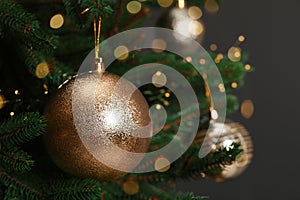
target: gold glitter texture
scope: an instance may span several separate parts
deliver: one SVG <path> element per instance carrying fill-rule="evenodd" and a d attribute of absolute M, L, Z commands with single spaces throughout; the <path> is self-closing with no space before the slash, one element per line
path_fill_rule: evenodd
<path fill-rule="evenodd" d="M 132 169 L 139 163 L 124 162 L 124 158 L 112 151 L 105 151 L 106 146 L 111 148 L 112 145 L 117 145 L 118 147 L 130 152 L 136 152 L 143 153 L 147 151 L 150 142 L 150 138 L 143 138 L 133 137 L 137 134 L 133 132 L 140 126 L 145 126 L 150 123 L 149 110 L 148 105 L 142 94 L 137 89 L 132 95 L 128 101 L 124 103 L 123 98 L 116 102 L 110 100 L 115 86 L 120 79 L 119 76 L 105 72 L 100 80 L 98 73 L 91 73 L 80 75 L 77 80 L 81 89 L 81 95 L 76 97 L 76 101 L 79 101 L 83 106 L 91 100 L 96 95 L 95 109 L 98 114 L 94 124 L 84 124 L 90 141 L 94 147 L 99 147 L 99 154 L 103 154 L 104 159 L 110 159 L 117 165 L 126 165 Z M 75 77 L 70 80 L 61 86 L 57 92 L 49 102 L 45 110 L 45 116 L 47 120 L 47 127 L 44 136 L 45 145 L 48 152 L 55 164 L 67 173 L 80 177 L 84 177 L 95 178 L 101 180 L 112 180 L 124 175 L 124 172 L 111 168 L 97 160 L 84 146 L 75 128 L 74 123 L 72 109 L 72 92 L 74 88 Z M 121 86 L 123 86 L 117 95 L 120 97 L 128 95 L 126 92 L 133 86 L 123 78 Z M 89 91 L 88 88 L 93 83 L 98 83 L 96 92 Z M 83 112 L 80 117 L 90 117 L 88 114 Z M 149 132 L 151 136 L 151 129 L 144 130 Z M 101 127 L 95 130 L 95 128 Z"/>

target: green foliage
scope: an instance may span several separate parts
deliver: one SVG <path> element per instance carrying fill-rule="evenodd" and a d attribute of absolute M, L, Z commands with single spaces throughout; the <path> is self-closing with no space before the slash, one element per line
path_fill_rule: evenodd
<path fill-rule="evenodd" d="M 198 156 L 199 152 L 199 148 L 195 147 L 190 150 L 191 155 L 189 160 L 190 161 L 185 163 L 181 170 L 177 175 L 182 178 L 189 179 L 197 179 L 201 178 L 200 173 L 202 173 L 209 177 L 213 177 L 213 176 L 217 175 L 223 170 L 224 166 L 229 165 L 236 160 L 237 156 L 242 152 L 242 149 L 240 149 L 240 144 L 238 144 L 234 143 L 232 147 L 228 149 L 224 148 L 214 151 L 210 153 L 205 157 L 200 159 Z"/>
<path fill-rule="evenodd" d="M 18 34 L 18 36 L 24 43 L 31 44 L 42 49 L 48 49 L 49 46 L 54 47 L 54 40 L 55 38 L 48 34 L 44 32 L 41 28 L 39 23 L 36 19 L 34 15 L 26 11 L 20 4 L 10 0 L 1 0 L 0 13 L 0 22 L 1 26 L 5 27 L 5 32 L 8 35 L 13 35 Z"/>
<path fill-rule="evenodd" d="M 232 113 L 238 110 L 239 108 L 239 102 L 237 97 L 233 95 L 229 95 L 228 93 L 227 98 L 227 115 Z"/>
<path fill-rule="evenodd" d="M 100 199 L 101 195 L 101 186 L 99 182 L 95 180 L 89 179 L 84 179 L 72 178 L 74 179 L 66 180 L 59 180 L 53 183 L 52 182 L 50 188 L 49 197 L 52 199 L 58 200 L 69 199 L 76 200 L 87 199 L 96 200 Z"/>
<path fill-rule="evenodd" d="M 5 198 L 3 199 L 25 199 L 40 200 L 45 198 L 45 196 L 40 190 L 40 188 L 36 187 L 24 180 L 20 180 L 22 179 L 7 173 L 1 169 L 0 170 L 0 183 L 7 187 L 7 189 L 5 193 Z"/>
<path fill-rule="evenodd" d="M 29 171 L 34 164 L 34 162 L 29 154 L 17 147 L 12 147 L 12 148 L 4 150 L 2 149 L 0 152 L 0 164 L 7 172 L 14 171 L 24 172 Z"/>
<path fill-rule="evenodd" d="M 73 0 L 63 0 L 64 5 L 67 13 L 70 18 L 74 23 L 75 24 L 80 26 L 77 28 L 87 28 L 91 26 L 93 19 L 94 21 L 95 16 L 99 16 L 106 17 L 112 14 L 113 12 L 112 8 L 110 7 L 109 2 L 108 0 L 99 0 L 101 1 L 95 0 L 79 0 L 81 1 Z M 88 9 L 90 10 L 84 14 L 80 14 L 83 10 Z"/>
<path fill-rule="evenodd" d="M 45 124 L 45 119 L 39 113 L 31 112 L 27 112 L 29 113 L 24 113 L 7 120 L 0 124 L 0 142 L 2 146 L 8 147 L 21 144 L 22 143 L 27 142 L 42 134 L 46 125 Z"/>

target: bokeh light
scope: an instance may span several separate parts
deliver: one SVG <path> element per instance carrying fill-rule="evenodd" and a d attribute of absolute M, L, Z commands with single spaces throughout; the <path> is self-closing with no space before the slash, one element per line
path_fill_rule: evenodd
<path fill-rule="evenodd" d="M 218 12 L 219 10 L 219 6 L 217 2 L 215 1 L 217 0 L 205 0 L 205 4 L 204 6 L 207 13 L 214 14 Z"/>
<path fill-rule="evenodd" d="M 196 20 L 201 18 L 203 14 L 201 9 L 199 7 L 195 6 L 191 6 L 188 10 L 188 14 L 191 18 Z"/>
<path fill-rule="evenodd" d="M 123 190 L 126 194 L 131 195 L 133 195 L 139 192 L 139 183 L 137 181 L 133 180 L 129 180 L 123 183 Z"/>
<path fill-rule="evenodd" d="M 127 5 L 126 7 L 128 12 L 132 14 L 135 14 L 141 11 L 142 6 L 140 2 L 136 1 L 130 1 Z"/>
<path fill-rule="evenodd" d="M 156 40 L 155 38 L 152 42 L 152 47 L 153 51 L 158 53 L 162 52 L 167 48 L 167 44 L 165 40 L 158 38 Z"/>
<path fill-rule="evenodd" d="M 241 114 L 244 118 L 249 119 L 253 116 L 254 112 L 254 105 L 252 101 L 253 100 L 244 100 L 241 105 Z"/>
<path fill-rule="evenodd" d="M 64 18 L 62 14 L 57 14 L 53 16 L 50 20 L 50 27 L 54 29 L 58 29 L 62 27 L 64 23 Z"/>
<path fill-rule="evenodd" d="M 170 168 L 170 161 L 167 159 L 163 157 L 158 157 L 160 158 L 156 159 L 155 164 L 154 166 L 156 171 L 161 172 L 165 172 L 169 170 Z"/>
<path fill-rule="evenodd" d="M 37 65 L 35 75 L 36 73 L 37 78 L 40 78 L 41 79 L 46 77 L 50 72 L 50 70 L 48 64 L 46 62 L 42 62 Z"/>
<path fill-rule="evenodd" d="M 114 51 L 114 56 L 119 60 L 125 60 L 127 59 L 129 55 L 129 51 L 127 47 L 122 45 L 120 46 L 118 46 Z"/>
<path fill-rule="evenodd" d="M 241 59 L 241 48 L 237 47 L 231 47 L 228 51 L 228 57 L 231 61 L 236 62 L 240 61 Z"/>
<path fill-rule="evenodd" d="M 171 6 L 173 4 L 173 0 L 157 0 L 157 1 L 160 6 L 165 8 Z"/>
<path fill-rule="evenodd" d="M 157 71 L 152 77 L 152 84 L 157 87 L 159 87 L 157 88 L 165 86 L 167 82 L 167 78 L 165 74 L 159 71 Z"/>

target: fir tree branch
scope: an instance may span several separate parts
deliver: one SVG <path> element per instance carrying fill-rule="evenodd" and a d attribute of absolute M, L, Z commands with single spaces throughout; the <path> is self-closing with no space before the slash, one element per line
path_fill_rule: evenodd
<path fill-rule="evenodd" d="M 58 180 L 54 183 L 52 183 L 50 187 L 49 198 L 57 200 L 70 199 L 79 200 L 88 198 L 89 199 L 93 200 L 100 199 L 101 195 L 101 188 L 100 183 L 95 180 L 89 179 L 82 179 L 74 178 L 70 180 Z"/>
<path fill-rule="evenodd" d="M 9 188 L 7 192 L 6 191 L 6 196 L 20 196 L 20 194 L 22 194 L 21 198 L 34 199 L 38 199 L 36 200 L 42 199 L 46 196 L 45 195 L 37 189 L 26 183 L 10 175 L 4 171 L 0 169 L 0 182 L 4 185 Z"/>
<path fill-rule="evenodd" d="M 1 124 L 0 125 L 0 142 L 2 145 L 7 147 L 21 144 L 22 143 L 29 141 L 42 134 L 44 131 L 45 126 L 46 126 L 44 117 L 40 116 L 40 114 L 38 113 L 30 112 L 28 113 L 24 113 L 5 121 Z"/>
<path fill-rule="evenodd" d="M 14 170 L 15 171 L 24 172 L 29 171 L 34 164 L 34 162 L 31 158 L 31 156 L 24 151 L 16 147 L 9 149 L 5 152 L 0 152 L 0 162 L 2 166 L 2 167 L 6 169 L 6 171 Z"/>
<path fill-rule="evenodd" d="M 54 43 L 56 38 L 52 36 L 43 31 L 40 26 L 34 15 L 28 12 L 18 3 L 14 1 L 8 0 L 0 0 L 0 23 L 6 28 L 9 33 L 8 35 L 17 33 L 22 36 L 24 41 L 28 43 L 34 43 L 36 47 L 40 47 L 40 49 L 48 49 L 47 47 L 49 46 L 53 48 L 55 47 Z"/>

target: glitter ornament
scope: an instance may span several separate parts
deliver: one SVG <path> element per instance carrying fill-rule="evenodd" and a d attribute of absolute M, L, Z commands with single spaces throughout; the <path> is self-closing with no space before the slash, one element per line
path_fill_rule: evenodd
<path fill-rule="evenodd" d="M 116 146 L 128 152 L 144 153 L 147 152 L 151 137 L 151 127 L 146 126 L 150 124 L 149 110 L 147 102 L 141 93 L 128 81 L 116 75 L 105 72 L 101 75 L 96 72 L 92 72 L 74 77 L 62 85 L 47 105 L 45 109 L 45 116 L 47 120 L 47 125 L 46 132 L 43 139 L 47 150 L 54 163 L 65 172 L 80 177 L 95 178 L 99 180 L 113 180 L 126 174 L 123 171 L 110 167 L 90 153 L 79 132 L 78 127 L 83 130 L 88 139 L 89 145 L 96 150 L 97 154 L 101 155 L 105 160 L 109 160 L 115 164 L 114 166 L 125 166 L 129 169 L 133 169 L 138 165 L 140 160 L 128 161 L 110 148 Z M 149 136 L 143 138 L 139 137 L 137 131 L 139 127 L 146 127 L 142 129 L 144 135 Z M 127 101 L 122 98 L 127 95 L 129 90 L 134 91 Z M 95 109 L 95 116 L 91 116 L 88 110 L 91 106 Z M 91 91 L 91 85 L 96 84 L 95 91 Z M 112 101 L 113 94 L 117 97 L 117 101 Z M 120 88 L 116 92 L 116 83 Z M 74 112 L 80 116 L 75 117 Z M 76 90 L 76 96 L 72 96 Z M 91 99 L 95 99 L 94 103 Z M 93 119 L 89 121 L 85 119 Z M 92 106 L 89 105 L 92 101 Z"/>
<path fill-rule="evenodd" d="M 215 151 L 221 148 L 225 148 L 226 149 L 231 148 L 233 143 L 240 143 L 240 148 L 244 151 L 237 156 L 236 160 L 230 165 L 226 165 L 223 170 L 219 173 L 213 176 L 209 176 L 205 174 L 202 175 L 209 179 L 211 179 L 217 182 L 223 182 L 235 178 L 244 172 L 246 168 L 247 168 L 251 161 L 253 149 L 253 144 L 248 132 L 245 127 L 238 123 L 234 122 L 227 122 L 223 125 L 222 123 L 214 122 L 212 125 L 210 132 L 206 133 L 208 131 L 202 131 L 198 133 L 195 139 L 194 143 L 198 145 L 202 145 L 204 137 L 209 141 L 205 144 L 208 145 L 201 148 L 210 148 Z M 221 134 L 219 138 L 219 133 Z"/>

